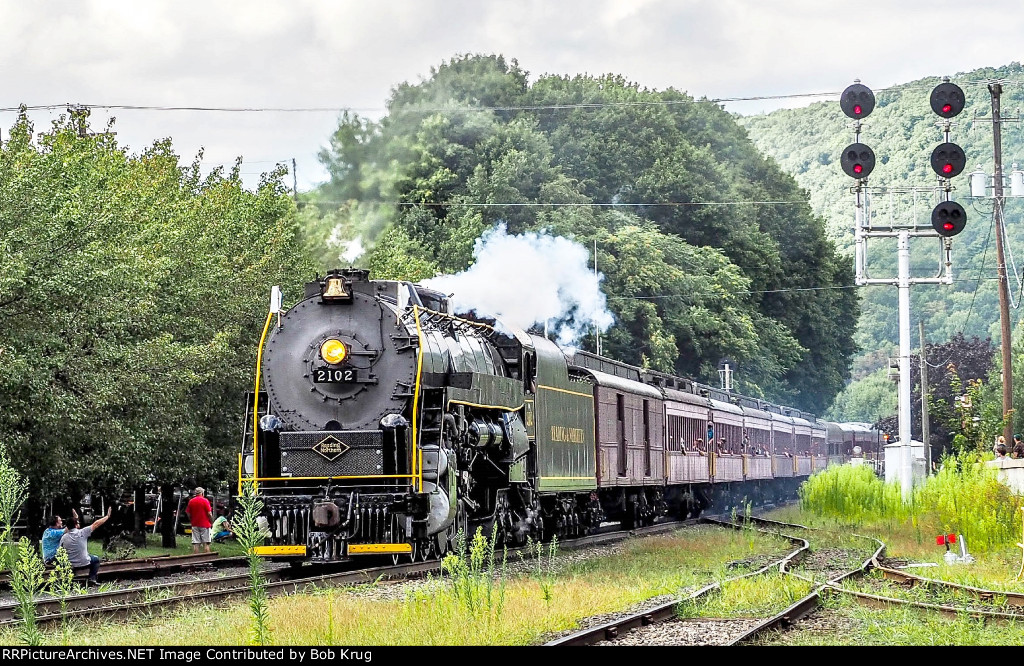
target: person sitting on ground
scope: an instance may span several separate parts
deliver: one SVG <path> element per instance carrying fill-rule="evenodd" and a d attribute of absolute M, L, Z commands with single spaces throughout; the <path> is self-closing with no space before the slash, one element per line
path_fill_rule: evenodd
<path fill-rule="evenodd" d="M 205 488 L 197 487 L 194 491 L 195 495 L 187 504 L 186 509 L 191 525 L 193 553 L 198 555 L 200 543 L 202 544 L 206 553 L 210 552 L 212 520 L 213 520 L 211 503 L 204 497 Z"/>
<path fill-rule="evenodd" d="M 88 585 L 98 585 L 97 577 L 101 558 L 88 554 L 88 539 L 94 530 L 102 526 L 111 516 L 113 507 L 110 507 L 105 515 L 86 527 L 80 528 L 79 520 L 76 513 L 70 520 L 68 532 L 61 537 L 59 546 L 67 551 L 70 562 L 73 567 L 80 567 L 89 566 Z"/>
<path fill-rule="evenodd" d="M 41 538 L 42 551 L 44 564 L 48 566 L 54 562 L 60 543 L 62 537 L 68 531 L 62 520 L 61 516 L 55 515 L 50 518 L 48 527 L 45 529 Z M 71 511 L 73 518 L 77 519 L 78 515 L 73 508 Z"/>
<path fill-rule="evenodd" d="M 221 543 L 233 535 L 230 522 L 228 520 L 225 516 L 221 515 L 214 521 L 211 529 L 213 542 Z"/>

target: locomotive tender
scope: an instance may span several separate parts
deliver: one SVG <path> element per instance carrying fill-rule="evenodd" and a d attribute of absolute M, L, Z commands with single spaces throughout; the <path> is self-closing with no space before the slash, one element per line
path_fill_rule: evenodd
<path fill-rule="evenodd" d="M 586 533 L 609 519 L 630 526 L 649 524 L 662 514 L 695 515 L 713 502 L 772 498 L 792 494 L 802 478 L 849 453 L 839 425 L 826 450 L 827 426 L 811 415 L 579 351 L 567 354 L 547 339 L 494 322 L 454 316 L 444 294 L 408 282 L 369 280 L 366 270 L 342 269 L 307 284 L 304 299 L 284 313 L 273 306 L 260 343 L 255 391 L 248 397 L 238 480 L 256 482 L 270 536 L 258 552 L 269 557 L 332 561 L 363 554 L 387 554 L 421 559 L 449 551 L 459 530 L 469 535 L 479 525 L 507 544 Z"/>

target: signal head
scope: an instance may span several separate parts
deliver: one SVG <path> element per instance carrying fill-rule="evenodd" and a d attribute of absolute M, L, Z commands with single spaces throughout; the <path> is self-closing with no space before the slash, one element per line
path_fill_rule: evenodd
<path fill-rule="evenodd" d="M 947 142 L 939 145 L 934 149 L 931 158 L 931 165 L 934 171 L 940 176 L 946 178 L 952 178 L 962 173 L 966 166 L 966 157 L 962 148 L 956 144 Z"/>
<path fill-rule="evenodd" d="M 868 116 L 874 108 L 875 104 L 875 98 L 873 93 L 868 87 L 861 84 L 853 84 L 845 89 L 842 94 L 840 100 L 840 104 L 843 111 L 848 117 L 859 120 Z"/>
<path fill-rule="evenodd" d="M 843 151 L 840 162 L 841 167 L 846 174 L 857 179 L 866 178 L 872 171 L 875 165 L 875 155 L 870 147 L 862 143 L 855 143 L 846 147 Z"/>
<path fill-rule="evenodd" d="M 953 118 L 964 110 L 965 103 L 965 97 L 961 88 L 955 84 L 948 82 L 944 82 L 935 87 L 931 93 L 930 98 L 930 106 L 934 113 L 944 118 Z"/>
<path fill-rule="evenodd" d="M 964 228 L 966 221 L 966 213 L 964 209 L 960 204 L 950 201 L 946 201 L 938 204 L 933 211 L 931 217 L 931 221 L 933 228 L 940 236 L 947 237 L 951 237 L 960 233 Z"/>

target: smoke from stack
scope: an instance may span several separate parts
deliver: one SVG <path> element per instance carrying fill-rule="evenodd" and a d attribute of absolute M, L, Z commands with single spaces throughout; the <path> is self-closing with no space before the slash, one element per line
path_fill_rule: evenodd
<path fill-rule="evenodd" d="M 424 282 L 425 286 L 453 295 L 451 301 L 455 311 L 463 313 L 474 311 L 479 315 L 491 316 L 525 330 L 535 326 L 542 327 L 546 324 L 560 345 L 571 346 L 595 328 L 605 332 L 614 321 L 599 285 L 604 276 L 588 268 L 589 253 L 585 247 L 568 239 L 543 233 L 529 232 L 518 235 L 508 235 L 505 225 L 501 224 L 479 237 L 474 246 L 475 263 L 464 272 L 433 278 Z"/>

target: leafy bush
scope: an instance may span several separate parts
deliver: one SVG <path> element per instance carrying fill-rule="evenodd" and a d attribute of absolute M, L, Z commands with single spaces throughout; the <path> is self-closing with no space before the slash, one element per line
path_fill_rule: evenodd
<path fill-rule="evenodd" d="M 939 472 L 914 488 L 912 495 L 904 501 L 898 482 L 887 484 L 877 477 L 870 468 L 859 466 L 833 466 L 812 476 L 800 489 L 801 506 L 804 510 L 832 518 L 849 525 L 858 525 L 911 523 L 919 532 L 927 527 L 938 533 L 952 532 L 964 535 L 973 550 L 980 552 L 990 551 L 1014 542 L 1020 498 L 1012 494 L 1009 488 L 998 481 L 996 471 L 982 466 L 978 452 L 964 451 L 956 455 L 944 458 Z"/>

